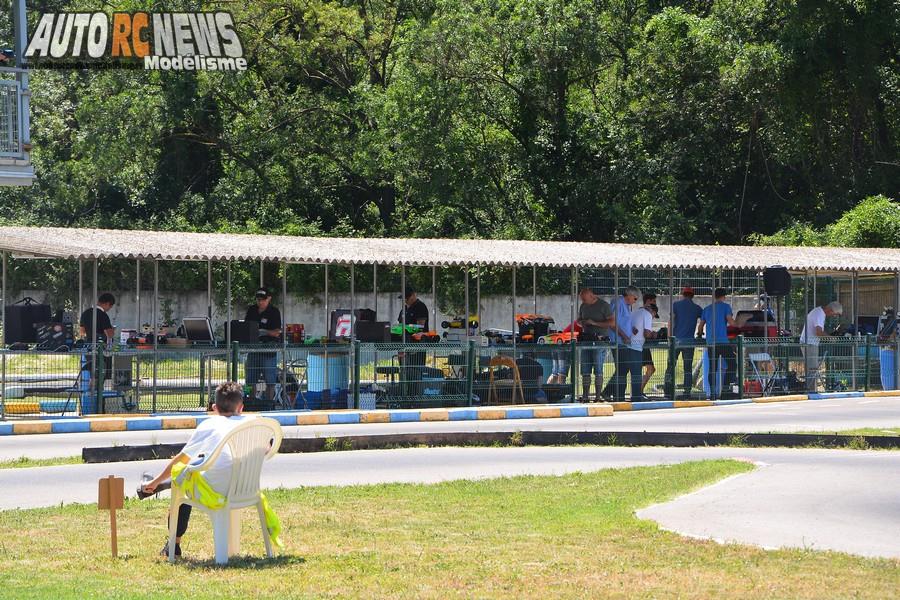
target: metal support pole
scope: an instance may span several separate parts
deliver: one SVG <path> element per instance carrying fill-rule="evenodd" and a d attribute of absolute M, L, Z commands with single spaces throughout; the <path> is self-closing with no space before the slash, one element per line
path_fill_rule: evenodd
<path fill-rule="evenodd" d="M 480 264 L 476 264 L 476 316 L 478 324 L 477 327 L 478 334 L 480 337 L 482 328 L 481 325 L 481 305 L 480 282 Z M 468 329 L 470 316 L 467 314 L 465 317 L 465 325 Z"/>
<path fill-rule="evenodd" d="M 466 405 L 471 407 L 473 404 L 473 386 L 475 375 L 475 370 L 478 363 L 475 353 L 476 344 L 475 344 L 474 340 L 467 340 L 466 346 L 467 350 L 466 361 Z"/>
<path fill-rule="evenodd" d="M 872 351 L 872 335 L 867 332 L 866 337 L 864 372 L 864 378 L 863 387 L 865 392 L 868 392 L 870 384 L 871 374 L 870 364 Z"/>
<path fill-rule="evenodd" d="M 79 258 L 78 263 L 79 268 L 78 281 L 78 310 L 77 317 L 79 320 L 84 310 L 83 301 L 83 259 Z"/>
<path fill-rule="evenodd" d="M 6 303 L 7 258 L 7 254 L 4 250 L 2 253 L 2 274 L 0 274 L 0 316 L 2 316 L 2 329 L 0 329 L 0 333 L 3 337 L 3 342 L 0 348 L 0 352 L 2 352 L 2 366 L 0 366 L 0 392 L 3 392 L 0 396 L 0 420 L 5 420 L 6 384 L 6 346 L 7 346 L 5 337 L 6 327 L 6 313 L 5 309 Z"/>
<path fill-rule="evenodd" d="M 620 296 L 619 283 L 619 268 L 614 269 L 614 282 L 613 299 L 617 306 L 612 309 L 615 320 L 615 327 L 614 331 L 616 340 L 617 340 L 614 348 L 615 374 L 615 380 L 611 383 L 615 383 L 615 386 L 609 386 L 613 397 L 619 401 L 618 392 L 619 386 L 618 381 L 622 375 L 620 372 L 620 347 L 621 345 L 618 333 L 618 326 L 617 303 L 625 296 Z"/>
<path fill-rule="evenodd" d="M 140 337 L 141 333 L 141 259 L 136 259 L 136 271 L 135 304 L 136 308 L 135 319 L 135 334 Z M 135 351 L 134 363 L 135 361 L 135 402 L 136 406 L 140 407 L 141 369 L 140 353 Z"/>
<path fill-rule="evenodd" d="M 356 308 L 355 295 L 355 264 L 350 264 L 350 301 L 351 323 L 351 341 L 356 339 L 355 335 L 356 329 L 355 306 Z"/>
<path fill-rule="evenodd" d="M 712 346 L 707 345 L 708 382 L 710 389 L 710 398 L 714 400 L 721 399 L 721 389 L 719 389 L 719 381 L 721 373 L 716 353 L 717 339 L 715 336 L 715 331 L 716 315 L 717 311 L 715 294 L 716 282 L 716 274 L 713 269 L 712 274 L 711 303 L 712 306 L 711 311 L 712 322 L 706 325 L 706 333 L 708 338 L 710 328 L 712 328 Z M 715 370 L 713 367 L 715 362 Z M 711 375 L 715 373 L 714 377 Z"/>
<path fill-rule="evenodd" d="M 230 259 L 226 264 L 226 325 L 225 329 L 226 337 L 226 347 L 230 353 L 231 345 L 231 332 L 232 310 L 232 287 L 231 264 Z"/>
<path fill-rule="evenodd" d="M 259 278 L 259 287 L 263 287 L 265 285 L 264 282 L 264 261 L 260 261 Z"/>
<path fill-rule="evenodd" d="M 517 326 L 516 317 L 517 292 L 516 287 L 516 282 L 517 266 L 512 266 L 512 287 L 511 308 L 511 312 L 512 352 L 513 350 L 512 357 L 514 361 L 516 357 L 516 330 Z"/>
<path fill-rule="evenodd" d="M 359 384 L 358 380 L 359 372 L 359 368 L 358 361 L 360 356 L 358 343 L 355 334 L 356 330 L 355 299 L 355 264 L 350 264 L 350 335 L 352 350 L 350 354 L 349 375 L 349 380 L 351 383 L 351 391 L 352 407 L 358 408 L 359 394 Z"/>
<path fill-rule="evenodd" d="M 805 320 L 811 309 L 809 305 L 810 296 L 809 293 L 809 272 L 808 270 L 804 272 L 804 313 L 803 322 L 805 326 Z"/>
<path fill-rule="evenodd" d="M 135 330 L 138 335 L 140 335 L 141 329 L 141 259 L 136 259 L 136 277 L 135 300 L 136 311 L 135 320 Z"/>
<path fill-rule="evenodd" d="M 406 344 L 406 327 L 407 323 L 406 318 L 406 280 L 405 265 L 401 265 L 401 305 L 402 343 Z"/>
<path fill-rule="evenodd" d="M 674 269 L 669 269 L 669 288 L 668 319 L 667 325 L 668 329 L 667 358 L 667 375 L 664 384 L 668 392 L 669 400 L 675 401 L 677 386 L 676 378 L 675 344 L 674 331 L 674 295 L 675 291 L 674 278 Z M 690 391 L 685 390 L 686 394 Z"/>
<path fill-rule="evenodd" d="M 900 389 L 900 330 L 898 333 L 895 337 L 894 352 L 895 370 L 894 389 Z M 895 318 L 900 317 L 900 270 L 895 275 L 895 300 L 894 304 L 895 314 Z M 900 329 L 900 321 L 898 321 L 895 331 Z"/>
<path fill-rule="evenodd" d="M 353 355 L 352 392 L 352 403 L 353 408 L 358 410 L 360 407 L 360 342 L 354 339 L 351 343 L 353 350 Z"/>
<path fill-rule="evenodd" d="M 378 295 L 377 280 L 377 271 L 378 265 L 373 263 L 373 301 L 374 305 L 373 309 L 376 314 L 376 319 L 377 321 L 378 307 L 378 300 L 377 293 Z"/>
<path fill-rule="evenodd" d="M 817 270 L 814 270 L 813 273 L 812 299 L 812 306 L 814 307 L 818 306 L 817 301 Z"/>
<path fill-rule="evenodd" d="M 98 349 L 97 328 L 99 315 L 98 298 L 98 264 L 99 260 L 95 257 L 93 265 L 93 305 L 91 334 L 92 358 L 92 380 L 94 385 L 95 401 L 95 412 L 99 411 L 101 407 L 101 396 L 103 388 L 103 381 L 97 379 L 100 375 L 100 371 L 98 363 Z"/>
<path fill-rule="evenodd" d="M 436 266 L 432 266 L 432 318 L 431 322 L 433 330 L 437 331 L 438 327 L 437 318 L 437 310 L 438 300 L 437 295 L 436 272 Z"/>
<path fill-rule="evenodd" d="M 745 371 L 744 354 L 744 336 L 742 334 L 737 336 L 737 355 L 736 359 L 737 363 L 738 395 L 739 400 L 743 398 L 744 390 Z"/>
<path fill-rule="evenodd" d="M 212 278 L 212 261 L 208 259 L 207 264 L 207 316 L 212 324 L 213 312 L 213 294 L 212 287 L 213 289 Z"/>
<path fill-rule="evenodd" d="M 571 364 L 570 368 L 571 376 L 571 401 L 575 402 L 577 398 L 577 379 L 579 371 L 578 366 L 578 359 L 575 328 L 574 324 L 576 312 L 577 282 L 578 276 L 576 267 L 572 267 L 570 281 L 570 325 L 571 335 L 570 339 L 571 357 Z"/>
<path fill-rule="evenodd" d="M 283 261 L 281 265 L 282 271 L 282 304 L 283 308 L 282 325 L 282 359 L 281 382 L 281 395 L 282 409 L 289 398 L 287 392 L 286 380 L 287 364 L 287 341 L 288 337 L 287 326 L 287 275 L 288 263 Z M 300 382 L 298 381 L 298 387 Z"/>
<path fill-rule="evenodd" d="M 853 336 L 851 364 L 852 384 L 852 390 L 857 392 L 857 370 L 858 342 L 860 335 L 858 328 L 858 273 L 853 270 L 851 281 L 851 322 L 855 332 Z"/>
<path fill-rule="evenodd" d="M 431 330 L 438 331 L 437 312 L 437 307 L 438 301 L 437 296 L 436 273 L 436 266 L 432 265 L 432 309 Z M 432 368 L 437 368 L 436 362 L 437 356 L 437 352 L 432 352 Z"/>
<path fill-rule="evenodd" d="M 537 269 L 535 264 L 532 269 L 533 271 L 532 283 L 533 293 L 532 292 L 533 299 L 533 313 L 536 314 L 538 310 L 537 305 Z"/>
<path fill-rule="evenodd" d="M 2 272 L 0 284 L 0 317 L 2 317 L 2 330 L 0 330 L 0 335 L 3 341 L 2 346 L 5 348 L 7 344 L 5 335 L 7 326 L 6 317 L 6 292 L 7 270 L 7 252 L 3 251 L 2 254 Z M 3 382 L 4 386 L 0 391 L 5 392 L 5 377 Z"/>
<path fill-rule="evenodd" d="M 159 330 L 158 326 L 159 312 L 159 261 L 154 259 L 154 287 L 153 310 L 153 319 L 152 324 L 154 339 L 153 354 L 152 377 L 152 406 L 151 410 L 155 413 L 157 411 L 158 379 L 158 338 Z"/>
<path fill-rule="evenodd" d="M 469 329 L 469 317 L 470 313 L 469 304 L 469 268 L 467 264 L 464 268 L 464 321 L 465 339 L 467 346 L 470 340 Z M 480 322 L 479 327 L 480 329 Z"/>
<path fill-rule="evenodd" d="M 323 407 L 324 405 L 324 399 L 327 393 L 330 402 L 330 390 L 329 373 L 328 342 L 328 330 L 330 326 L 329 299 L 329 265 L 325 263 L 324 275 L 325 279 L 324 284 L 324 298 L 325 320 L 325 328 L 326 332 L 323 345 L 324 349 L 324 372 L 323 379 L 324 383 L 323 392 Z"/>

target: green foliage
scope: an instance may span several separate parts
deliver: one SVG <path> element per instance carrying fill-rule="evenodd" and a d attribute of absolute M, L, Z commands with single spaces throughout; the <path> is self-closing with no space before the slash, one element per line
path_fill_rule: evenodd
<path fill-rule="evenodd" d="M 866 198 L 855 207 L 847 211 L 836 221 L 819 230 L 806 223 L 796 223 L 771 235 L 757 235 L 751 236 L 752 241 L 759 245 L 864 247 L 893 248 L 900 248 L 900 203 L 887 197 L 879 195 Z"/>
<path fill-rule="evenodd" d="M 859 208 L 825 230 L 823 226 L 863 197 L 897 193 L 900 146 L 900 71 L 895 53 L 900 24 L 893 0 L 824 3 L 702 0 L 652 2 L 579 0 L 260 0 L 226 7 L 233 10 L 251 68 L 246 73 L 36 70 L 32 78 L 34 162 L 38 178 L 32 189 L 0 189 L 0 222 L 203 231 L 250 231 L 304 235 L 526 238 L 610 241 L 732 243 L 751 238 L 757 243 L 895 245 L 897 237 L 888 197 Z M 174 1 L 166 10 L 220 9 L 218 4 Z M 150 4 L 136 0 L 109 8 L 137 9 Z M 202 268 L 183 285 L 204 281 Z M 81 3 L 61 1 L 60 8 L 77 9 Z"/>

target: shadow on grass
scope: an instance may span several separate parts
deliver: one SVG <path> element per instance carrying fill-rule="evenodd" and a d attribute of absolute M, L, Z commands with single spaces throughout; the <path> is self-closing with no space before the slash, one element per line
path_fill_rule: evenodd
<path fill-rule="evenodd" d="M 209 569 L 214 568 L 226 569 L 259 570 L 298 565 L 307 562 L 304 557 L 292 555 L 279 555 L 273 558 L 246 556 L 231 556 L 227 565 L 217 565 L 212 557 L 203 559 L 187 557 L 183 557 L 176 559 L 175 565 L 191 569 Z"/>

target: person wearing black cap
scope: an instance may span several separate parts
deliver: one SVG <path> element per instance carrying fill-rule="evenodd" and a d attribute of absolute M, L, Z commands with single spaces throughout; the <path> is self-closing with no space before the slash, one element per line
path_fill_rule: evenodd
<path fill-rule="evenodd" d="M 428 325 L 429 315 L 427 307 L 422 301 L 417 298 L 417 294 L 413 288 L 407 287 L 405 291 L 405 303 L 398 316 L 398 322 L 402 324 L 411 325 L 421 325 L 424 331 L 428 331 Z"/>
<path fill-rule="evenodd" d="M 244 320 L 259 322 L 259 342 L 269 344 L 279 343 L 282 330 L 282 318 L 279 310 L 271 304 L 272 296 L 271 292 L 265 287 L 261 287 L 255 292 L 256 304 L 248 307 Z M 277 354 L 273 352 L 250 352 L 245 365 L 245 384 L 254 386 L 261 378 L 266 385 L 266 402 L 274 401 L 275 386 L 277 379 Z"/>

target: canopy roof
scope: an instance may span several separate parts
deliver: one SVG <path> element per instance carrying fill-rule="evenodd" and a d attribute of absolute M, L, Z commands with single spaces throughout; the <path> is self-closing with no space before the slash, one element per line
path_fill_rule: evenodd
<path fill-rule="evenodd" d="M 318 264 L 359 265 L 366 264 L 420 266 L 454 266 L 473 265 L 606 268 L 760 269 L 780 264 L 791 270 L 900 272 L 900 250 L 867 248 L 666 245 L 578 242 L 451 239 L 367 238 L 322 238 L 262 235 L 64 228 L 0 227 L 0 250 L 21 256 L 68 259 L 113 258 L 159 260 L 245 260 Z"/>

